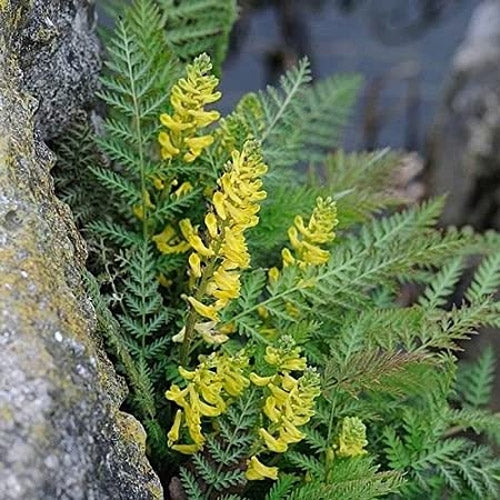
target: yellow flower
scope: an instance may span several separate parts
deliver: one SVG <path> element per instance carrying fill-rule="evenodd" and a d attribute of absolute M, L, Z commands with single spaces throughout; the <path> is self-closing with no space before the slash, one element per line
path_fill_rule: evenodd
<path fill-rule="evenodd" d="M 322 244 L 331 243 L 335 237 L 334 227 L 338 224 L 336 206 L 334 201 L 330 198 L 324 199 L 320 197 L 316 199 L 316 205 L 306 226 L 302 216 L 296 216 L 294 220 L 294 225 L 289 228 L 288 232 L 288 236 L 295 255 L 288 248 L 282 249 L 283 266 L 296 265 L 302 268 L 324 264 L 328 261 L 330 255 L 329 251 L 321 248 Z"/>
<path fill-rule="evenodd" d="M 182 153 L 185 162 L 190 163 L 194 161 L 199 157 L 203 150 L 212 144 L 215 138 L 211 135 L 197 136 L 197 132 L 218 120 L 221 115 L 216 111 L 205 111 L 205 106 L 218 100 L 221 96 L 220 92 L 214 90 L 218 84 L 218 79 L 211 74 L 212 66 L 208 55 L 202 54 L 186 67 L 186 77 L 180 79 L 173 87 L 171 91 L 170 102 L 173 109 L 173 114 L 163 113 L 160 117 L 161 124 L 167 129 L 160 132 L 158 138 L 161 148 L 161 155 L 163 159 L 172 159 Z"/>
<path fill-rule="evenodd" d="M 294 443 L 299 442 L 306 436 L 301 432 L 300 432 L 294 424 L 286 419 L 283 419 L 283 423 L 280 429 L 280 437 L 288 443 Z"/>
<path fill-rule="evenodd" d="M 197 295 L 188 298 L 195 312 L 208 319 L 218 321 L 218 312 L 239 296 L 241 287 L 240 278 L 241 270 L 250 267 L 250 258 L 244 232 L 258 223 L 259 202 L 266 197 L 260 178 L 267 170 L 267 166 L 263 163 L 259 144 L 254 141 L 247 141 L 244 145 L 242 151 L 232 151 L 232 159 L 226 166 L 226 171 L 218 181 L 219 188 L 212 194 L 212 207 L 205 216 L 205 224 L 207 232 L 202 239 L 189 219 L 182 220 L 179 224 L 182 234 L 194 251 L 189 260 L 191 276 L 204 283 L 203 296 Z M 216 332 L 213 327 L 210 332 L 206 331 L 202 335 L 207 342 L 216 343 L 227 338 L 226 332 Z M 196 281 L 190 284 L 193 288 L 200 284 Z M 203 276 L 206 269 L 212 273 L 207 276 Z"/>
<path fill-rule="evenodd" d="M 197 313 L 202 316 L 217 322 L 219 321 L 219 317 L 216 308 L 212 305 L 206 305 L 202 303 L 193 297 L 188 297 L 189 302 Z"/>
<path fill-rule="evenodd" d="M 175 229 L 171 225 L 167 225 L 164 230 L 160 233 L 152 237 L 152 239 L 156 244 L 159 251 L 164 254 L 168 254 L 183 253 L 189 250 L 190 246 L 187 242 L 180 240 L 178 235 Z"/>
<path fill-rule="evenodd" d="M 269 450 L 278 453 L 284 453 L 288 448 L 288 443 L 281 438 L 276 438 L 271 435 L 266 429 L 260 427 L 259 431 L 258 431 L 266 446 Z"/>
<path fill-rule="evenodd" d="M 305 436 L 298 428 L 308 422 L 314 413 L 314 400 L 319 394 L 319 375 L 313 370 L 308 368 L 300 378 L 296 379 L 287 372 L 275 376 L 268 384 L 260 383 L 264 378 L 251 373 L 250 378 L 253 383 L 259 382 L 255 385 L 266 385 L 271 393 L 266 399 L 262 412 L 271 422 L 269 429 L 262 428 L 258 431 L 268 449 L 281 454 L 289 445 L 301 441 Z"/>
<path fill-rule="evenodd" d="M 174 420 L 174 422 L 170 430 L 167 435 L 168 441 L 168 445 L 171 446 L 176 442 L 179 440 L 180 429 L 182 421 L 182 410 L 177 410 Z"/>
<path fill-rule="evenodd" d="M 191 371 L 179 366 L 179 374 L 187 383 L 186 388 L 182 389 L 174 383 L 165 394 L 166 398 L 176 403 L 183 409 L 177 411 L 171 430 L 168 434 L 169 446 L 183 453 L 193 453 L 201 449 L 205 441 L 202 431 L 202 418 L 215 418 L 225 411 L 231 398 L 239 397 L 250 383 L 243 373 L 249 362 L 248 356 L 244 351 L 240 352 L 232 356 L 226 354 L 214 353 L 209 356 L 200 356 L 200 362 L 197 368 Z M 178 441 L 182 424 L 186 427 L 193 443 L 171 446 L 174 442 Z"/>
<path fill-rule="evenodd" d="M 188 146 L 189 150 L 184 156 L 184 160 L 188 163 L 192 162 L 200 155 L 203 150 L 212 144 L 214 140 L 213 136 L 209 135 L 204 135 L 206 136 L 202 136 L 184 139 L 184 143 Z"/>
<path fill-rule="evenodd" d="M 260 387 L 264 387 L 269 385 L 272 381 L 274 377 L 273 376 L 263 377 L 262 377 L 257 374 L 253 372 L 251 372 L 249 377 L 252 383 Z"/>
<path fill-rule="evenodd" d="M 194 250 L 196 250 L 201 256 L 206 257 L 212 257 L 214 254 L 213 250 L 207 247 L 203 242 L 199 235 L 197 230 L 192 225 L 190 219 L 184 219 L 179 222 L 179 226 L 184 237 Z"/>
<path fill-rule="evenodd" d="M 194 454 L 203 448 L 200 445 L 196 444 L 175 444 L 170 447 L 174 450 L 184 454 Z"/>
<path fill-rule="evenodd" d="M 251 480 L 260 480 L 269 479 L 276 480 L 278 477 L 278 468 L 266 466 L 260 462 L 256 456 L 252 456 L 247 462 L 247 469 L 245 473 L 246 479 Z"/>
<path fill-rule="evenodd" d="M 189 257 L 188 261 L 190 266 L 192 275 L 196 278 L 202 277 L 201 276 L 201 260 L 198 254 L 196 253 L 192 253 Z"/>
<path fill-rule="evenodd" d="M 280 272 L 278 268 L 277 267 L 273 267 L 269 269 L 268 274 L 269 279 L 271 283 L 275 283 L 279 279 L 280 275 Z"/>
<path fill-rule="evenodd" d="M 229 338 L 226 334 L 219 329 L 219 332 L 215 329 L 217 322 L 215 321 L 210 321 L 206 322 L 197 322 L 194 327 L 195 331 L 199 333 L 204 341 L 208 344 L 221 344 L 227 341 Z"/>
<path fill-rule="evenodd" d="M 298 371 L 303 371 L 306 367 L 307 363 L 305 358 L 300 357 L 300 347 L 296 346 L 292 338 L 287 336 L 280 338 L 280 347 L 266 346 L 266 353 L 264 358 L 268 364 L 276 366 L 281 370 Z"/>
<path fill-rule="evenodd" d="M 190 182 L 186 181 L 187 182 L 184 182 L 173 192 L 173 196 L 178 199 L 184 196 L 193 190 L 193 186 Z"/>
<path fill-rule="evenodd" d="M 208 230 L 210 237 L 214 239 L 218 237 L 218 233 L 217 218 L 213 212 L 209 212 L 205 217 L 205 224 Z"/>
<path fill-rule="evenodd" d="M 171 139 L 168 133 L 164 132 L 159 132 L 158 140 L 161 146 L 161 154 L 163 159 L 170 159 L 179 154 L 180 150 L 172 145 Z"/>
<path fill-rule="evenodd" d="M 366 454 L 368 452 L 363 448 L 369 443 L 366 439 L 366 427 L 362 421 L 362 420 L 357 417 L 345 417 L 343 420 L 339 440 L 339 448 L 336 454 L 341 457 L 353 457 Z"/>

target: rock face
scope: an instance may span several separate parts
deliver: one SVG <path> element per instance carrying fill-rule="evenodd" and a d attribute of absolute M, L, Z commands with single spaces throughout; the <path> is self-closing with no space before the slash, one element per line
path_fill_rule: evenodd
<path fill-rule="evenodd" d="M 93 0 L 0 0 L 0 10 L 3 3 L 12 13 L 15 26 L 10 42 L 19 62 L 24 88 L 37 98 L 39 103 L 36 118 L 36 128 L 44 139 L 53 137 L 62 131 L 64 126 L 72 119 L 78 110 L 92 103 L 97 84 L 97 77 L 100 67 L 99 44 L 94 32 L 95 17 Z"/>
<path fill-rule="evenodd" d="M 443 101 L 430 135 L 428 184 L 430 194 L 449 193 L 448 201 L 443 220 L 445 224 L 470 224 L 478 229 L 493 228 L 500 230 L 500 64 L 500 0 L 485 0 L 476 8 L 469 25 L 465 39 L 454 58 L 449 81 Z"/>
<path fill-rule="evenodd" d="M 145 458 L 145 435 L 138 422 L 118 409 L 126 392 L 95 338 L 96 317 L 92 306 L 83 289 L 80 274 L 85 258 L 85 248 L 74 226 L 69 209 L 55 198 L 49 172 L 54 159 L 40 138 L 59 132 L 67 117 L 63 114 L 81 106 L 95 83 L 84 69 L 85 49 L 93 53 L 94 42 L 80 46 L 73 62 L 63 59 L 81 33 L 82 20 L 70 17 L 85 14 L 84 2 L 64 0 L 26 1 L 0 0 L 0 500 L 151 500 L 163 498 L 160 484 Z M 35 26 L 50 11 L 56 30 L 60 27 L 53 19 L 62 20 L 62 36 L 54 47 L 48 34 L 46 40 Z M 32 38 L 38 32 L 40 46 L 25 41 Z M 74 83 L 78 87 L 75 96 L 69 91 Z M 43 55 L 37 68 L 37 54 Z"/>

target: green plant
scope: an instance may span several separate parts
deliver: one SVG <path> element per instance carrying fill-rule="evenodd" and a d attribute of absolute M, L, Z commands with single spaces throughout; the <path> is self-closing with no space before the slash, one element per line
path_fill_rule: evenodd
<path fill-rule="evenodd" d="M 454 352 L 480 325 L 500 326 L 500 304 L 493 295 L 500 284 L 500 259 L 492 251 L 498 243 L 494 236 L 481 237 L 468 230 L 436 229 L 443 202 L 441 198 L 402 210 L 394 210 L 404 201 L 390 192 L 392 173 L 400 158 L 387 150 L 363 155 L 329 151 L 347 117 L 359 83 L 358 77 L 336 77 L 312 84 L 307 59 L 283 76 L 280 87 L 244 96 L 232 114 L 221 119 L 215 108 L 220 95 L 209 55 L 196 52 L 207 49 L 220 62 L 234 15 L 234 4 L 216 3 L 221 15 L 209 17 L 214 1 L 163 2 L 136 0 L 124 12 L 108 42 L 107 67 L 100 96 L 108 108 L 103 133 L 94 137 L 100 152 L 89 167 L 87 154 L 71 153 L 85 171 L 86 193 L 105 187 L 110 195 L 99 212 L 83 217 L 98 257 L 92 261 L 96 278 L 87 277 L 99 313 L 101 330 L 130 387 L 129 407 L 148 430 L 148 451 L 173 499 L 265 499 L 269 500 L 410 498 L 497 498 L 500 464 L 491 444 L 498 441 L 500 420 L 487 409 L 494 359 L 487 350 L 474 369 L 459 370 Z M 449 301 L 471 254 L 487 253 L 460 303 Z M 403 307 L 397 296 L 407 282 L 421 290 L 420 297 Z M 305 160 L 311 162 L 308 173 L 292 167 Z M 82 196 L 66 198 L 78 208 Z"/>

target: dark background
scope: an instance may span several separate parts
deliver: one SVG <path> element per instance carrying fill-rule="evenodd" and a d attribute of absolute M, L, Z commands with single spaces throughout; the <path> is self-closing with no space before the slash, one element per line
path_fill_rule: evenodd
<path fill-rule="evenodd" d="M 463 39 L 469 19 L 480 0 L 350 0 L 298 1 L 294 0 L 254 1 L 240 1 L 241 16 L 235 28 L 230 56 L 226 63 L 222 81 L 224 111 L 229 111 L 244 92 L 261 89 L 268 83 L 275 83 L 277 74 L 303 54 L 307 54 L 311 60 L 315 77 L 321 77 L 341 72 L 358 72 L 364 77 L 365 85 L 361 92 L 355 118 L 346 134 L 344 144 L 347 149 L 368 149 L 384 146 L 423 151 L 427 132 L 443 93 L 449 67 L 455 51 Z"/>

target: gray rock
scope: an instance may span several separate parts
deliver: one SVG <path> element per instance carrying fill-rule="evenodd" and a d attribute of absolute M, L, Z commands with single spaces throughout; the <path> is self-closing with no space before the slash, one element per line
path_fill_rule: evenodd
<path fill-rule="evenodd" d="M 65 102 L 70 107 L 77 103 L 66 89 L 50 90 L 50 85 L 31 81 L 31 91 L 40 92 L 46 123 L 38 129 L 33 118 L 39 103 L 26 91 L 35 72 L 37 48 L 32 47 L 31 60 L 23 62 L 27 75 L 19 65 L 27 46 L 17 38 L 31 22 L 43 2 L 27 2 L 12 0 L 0 0 L 0 500 L 153 500 L 162 498 L 161 486 L 145 457 L 145 433 L 136 420 L 119 410 L 126 391 L 103 352 L 95 335 L 96 319 L 92 305 L 84 291 L 80 275 L 86 256 L 85 247 L 76 230 L 68 208 L 55 198 L 50 172 L 54 157 L 40 139 L 49 130 L 56 130 L 66 118 L 59 117 Z M 73 6 L 72 1 L 47 2 L 56 13 L 55 5 Z M 41 124 L 45 118 L 38 112 L 37 124 Z M 55 54 L 66 50 L 58 45 Z M 63 68 L 57 70 L 64 81 Z"/>
<path fill-rule="evenodd" d="M 430 133 L 428 183 L 430 194 L 449 193 L 443 219 L 443 223 L 457 225 L 470 224 L 479 229 L 491 228 L 500 229 L 500 64 L 500 0 L 484 0 L 476 9 L 472 17 L 464 40 L 454 58 L 445 95 Z"/>
<path fill-rule="evenodd" d="M 12 40 L 13 48 L 18 57 L 24 88 L 38 99 L 39 105 L 36 116 L 36 127 L 44 139 L 52 138 L 60 134 L 80 109 L 87 107 L 93 103 L 100 67 L 99 44 L 93 28 L 95 23 L 94 4 L 93 0 L 10 0 L 12 11 L 16 17 L 16 31 Z M 0 0 L 1 5 L 9 0 Z"/>

